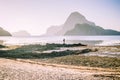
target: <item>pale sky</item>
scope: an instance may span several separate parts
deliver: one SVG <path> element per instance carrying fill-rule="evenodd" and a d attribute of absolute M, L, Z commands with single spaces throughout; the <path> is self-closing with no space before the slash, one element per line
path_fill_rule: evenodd
<path fill-rule="evenodd" d="M 7 30 L 12 33 L 13 32 L 19 31 L 21 30 L 25 30 L 32 34 L 33 35 L 40 35 L 45 33 L 48 27 L 52 26 L 53 25 L 59 25 L 63 24 L 71 12 L 77 11 L 83 15 L 90 21 L 94 22 L 97 25 L 102 27 L 106 29 L 112 29 L 120 31 L 120 0 L 0 0 L 0 27 L 1 27 Z"/>

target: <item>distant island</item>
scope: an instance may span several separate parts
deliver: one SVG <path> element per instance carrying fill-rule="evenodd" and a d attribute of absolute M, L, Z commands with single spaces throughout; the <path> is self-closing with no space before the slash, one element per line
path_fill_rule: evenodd
<path fill-rule="evenodd" d="M 24 37 L 31 36 L 31 34 L 24 30 L 23 30 L 16 32 L 12 33 L 12 36 Z"/>
<path fill-rule="evenodd" d="M 12 36 L 9 32 L 0 27 L 0 36 Z"/>
<path fill-rule="evenodd" d="M 96 26 L 94 22 L 88 21 L 83 15 L 78 12 L 74 12 L 70 14 L 70 15 L 67 19 L 63 25 L 57 26 L 52 26 L 47 29 L 46 35 L 56 35 L 54 36 L 59 35 L 120 35 L 120 32 L 118 31 L 117 31 L 110 29 L 105 29 L 99 26 Z"/>
<path fill-rule="evenodd" d="M 106 29 L 106 30 L 101 27 L 97 26 L 93 26 L 88 24 L 76 24 L 74 28 L 71 30 L 66 32 L 65 35 L 120 35 L 120 32 L 114 30 L 108 29 Z"/>

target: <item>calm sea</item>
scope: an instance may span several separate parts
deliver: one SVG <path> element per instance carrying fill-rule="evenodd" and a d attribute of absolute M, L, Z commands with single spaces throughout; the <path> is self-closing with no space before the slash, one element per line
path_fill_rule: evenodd
<path fill-rule="evenodd" d="M 45 37 L 37 36 L 32 36 L 30 37 L 0 37 L 0 41 L 4 41 L 3 44 L 8 44 L 13 45 L 20 44 L 18 45 L 22 44 L 20 45 L 25 44 L 39 44 L 54 43 L 63 43 L 63 39 L 65 39 L 65 42 L 69 44 L 78 43 L 88 44 L 92 45 L 97 44 L 112 44 L 112 43 L 116 44 L 120 44 L 120 36 L 43 36 Z"/>

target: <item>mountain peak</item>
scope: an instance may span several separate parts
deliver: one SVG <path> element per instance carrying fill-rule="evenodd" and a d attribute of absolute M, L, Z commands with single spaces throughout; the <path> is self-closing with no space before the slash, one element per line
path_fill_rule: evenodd
<path fill-rule="evenodd" d="M 77 18 L 81 18 L 85 19 L 85 17 L 83 15 L 76 11 L 77 12 L 73 12 L 69 15 Z"/>
<path fill-rule="evenodd" d="M 58 26 L 52 27 L 50 27 L 47 31 L 48 34 L 52 33 L 54 35 L 64 35 L 67 31 L 72 30 L 75 26 L 77 24 L 85 24 L 85 23 L 90 25 L 95 26 L 95 23 L 92 22 L 87 20 L 83 15 L 78 12 L 72 12 L 68 17 L 64 24 L 62 25 L 64 26 L 56 27 Z M 55 30 L 55 31 L 54 32 L 54 30 Z"/>
<path fill-rule="evenodd" d="M 65 26 L 69 26 L 70 28 L 70 24 L 72 29 L 75 25 L 75 24 L 79 24 L 77 23 L 82 24 L 87 23 L 87 24 L 95 26 L 95 24 L 94 23 L 87 20 L 83 15 L 78 12 L 72 12 L 67 19 L 64 24 Z"/>

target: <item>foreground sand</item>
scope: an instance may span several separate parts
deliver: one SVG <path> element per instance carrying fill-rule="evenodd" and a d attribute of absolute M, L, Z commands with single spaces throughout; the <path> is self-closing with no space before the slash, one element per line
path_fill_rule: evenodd
<path fill-rule="evenodd" d="M 110 77 L 100 76 L 98 75 L 108 75 L 115 74 L 114 71 L 101 70 L 97 69 L 96 70 L 88 68 L 80 67 L 82 68 L 69 68 L 67 65 L 67 67 L 60 65 L 55 65 L 54 63 L 54 65 L 40 64 L 32 62 L 31 62 L 24 60 L 25 61 L 18 60 L 14 60 L 2 58 L 0 58 L 0 80 L 114 80 Z"/>

